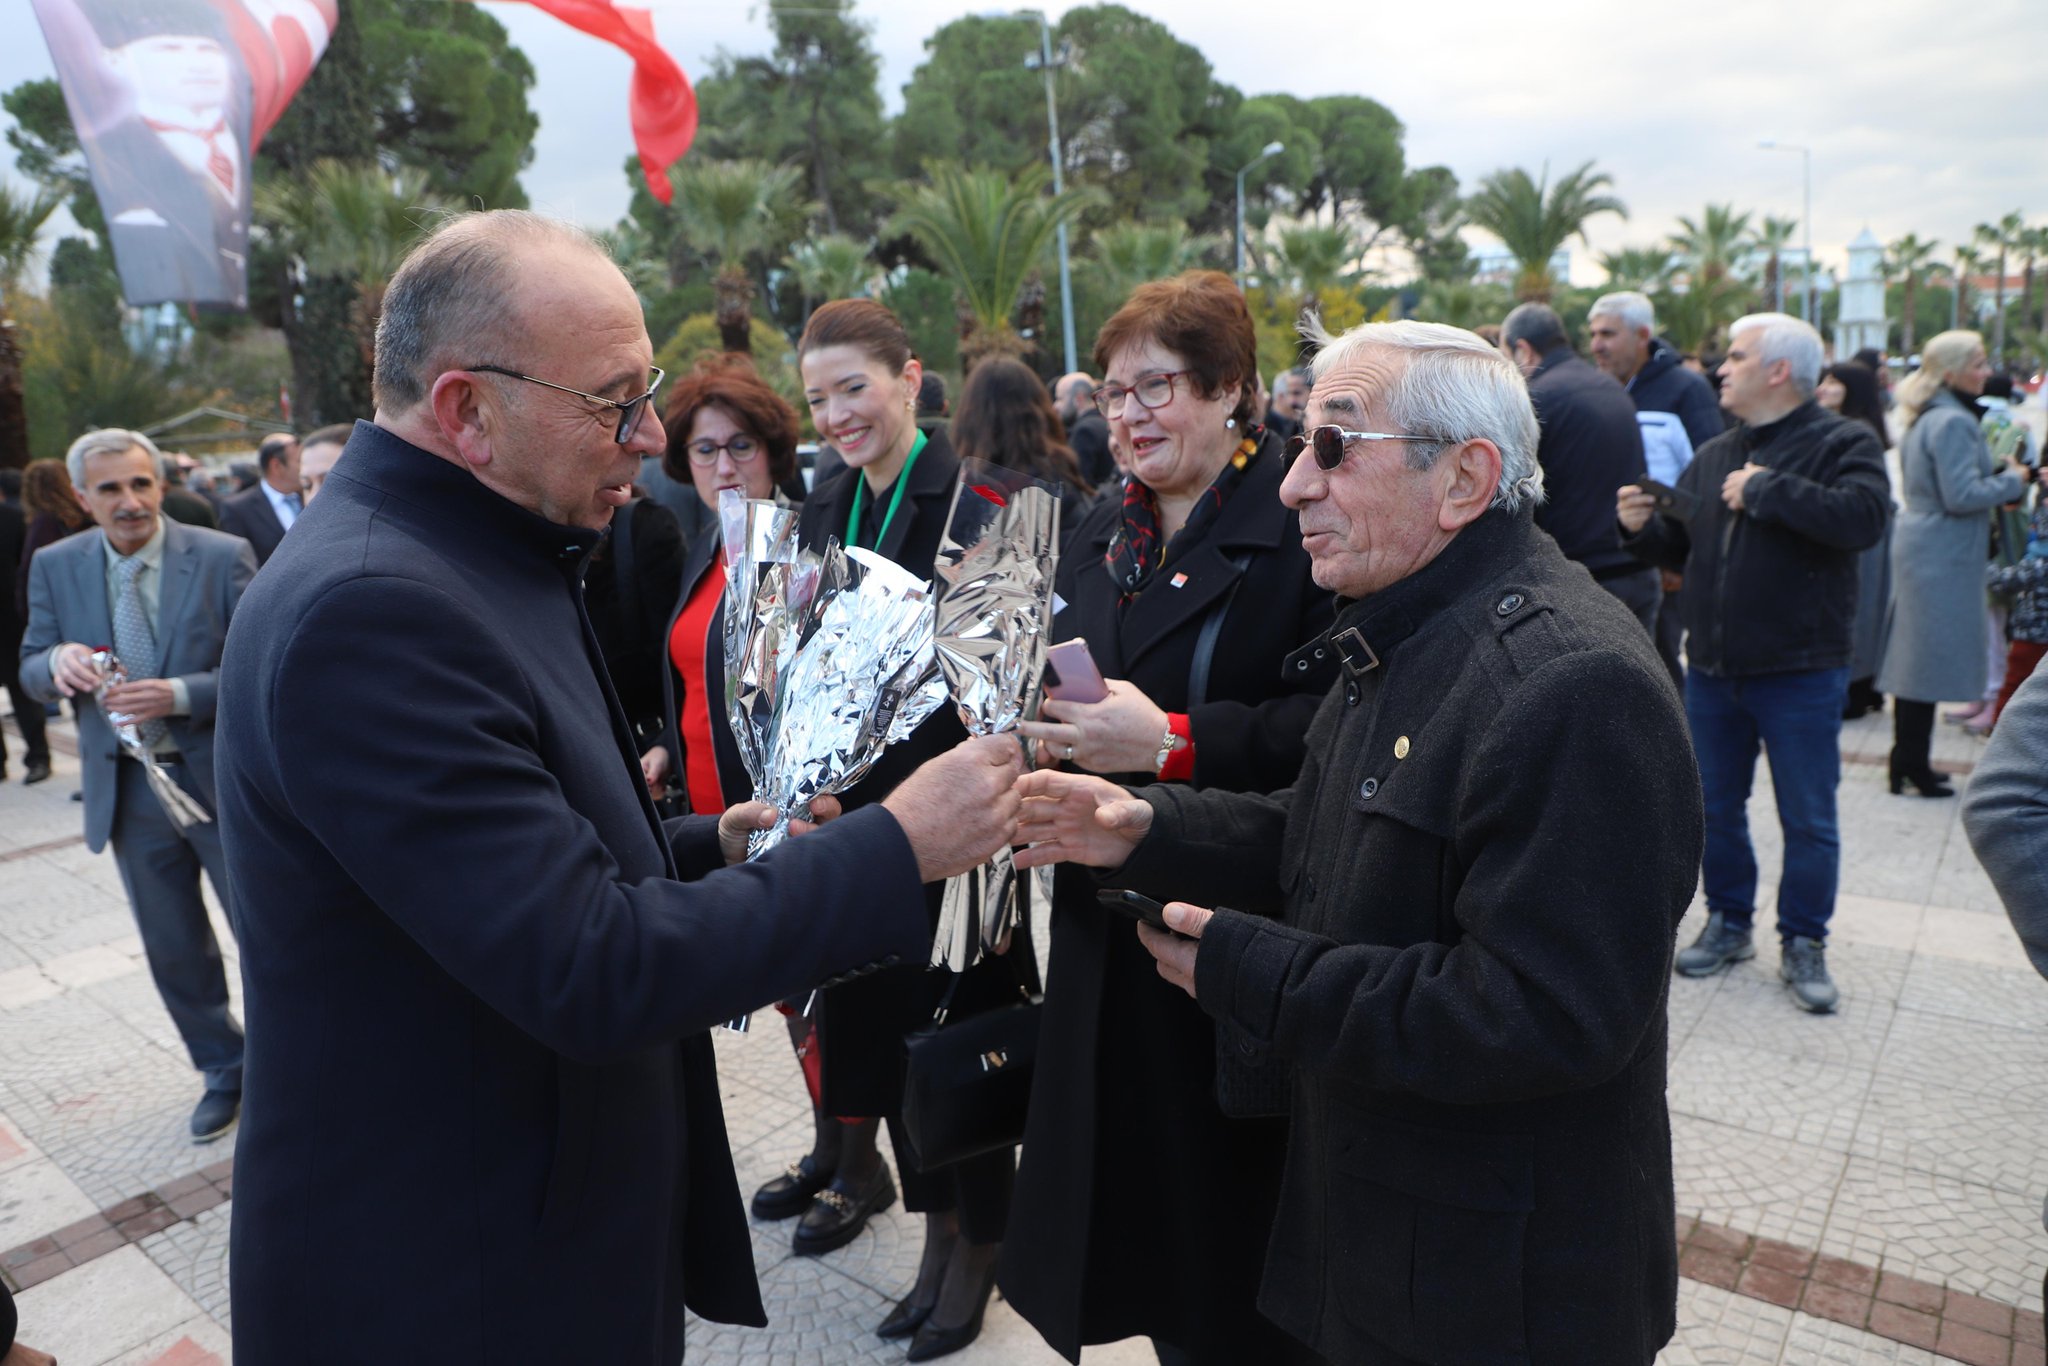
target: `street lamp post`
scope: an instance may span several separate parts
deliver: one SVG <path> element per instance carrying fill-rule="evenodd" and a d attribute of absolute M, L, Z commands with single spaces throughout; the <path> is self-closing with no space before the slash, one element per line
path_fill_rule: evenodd
<path fill-rule="evenodd" d="M 1237 283 L 1241 293 L 1245 287 L 1245 250 L 1244 187 L 1246 174 L 1263 161 L 1284 151 L 1284 144 L 1278 140 L 1265 145 L 1261 152 L 1236 173 L 1235 266 Z"/>
<path fill-rule="evenodd" d="M 1064 193 L 1061 145 L 1057 117 L 1053 71 L 1066 62 L 1064 51 L 1056 62 L 1051 45 L 1048 20 L 1041 11 L 1022 11 L 1019 16 L 1033 19 L 1040 28 L 1040 54 L 1026 61 L 1027 68 L 1035 66 L 1042 71 L 1045 89 L 1054 190 L 1056 197 Z M 1065 369 L 1069 374 L 1078 368 L 1076 338 L 1072 294 L 1068 229 L 1064 218 L 1057 227 L 1056 233 Z"/>
<path fill-rule="evenodd" d="M 1803 203 L 1802 221 L 1805 261 L 1802 297 L 1806 321 L 1818 329 L 1817 306 L 1814 278 L 1814 262 L 1812 242 L 1812 209 L 1811 150 L 1808 146 L 1783 143 L 1775 138 L 1763 138 L 1758 145 L 1762 149 L 1797 151 L 1802 155 Z"/>

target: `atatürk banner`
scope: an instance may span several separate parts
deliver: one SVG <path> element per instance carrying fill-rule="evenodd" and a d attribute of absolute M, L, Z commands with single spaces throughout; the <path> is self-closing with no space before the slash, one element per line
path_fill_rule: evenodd
<path fill-rule="evenodd" d="M 179 302 L 239 309 L 247 305 L 246 269 L 252 153 L 318 61 L 337 19 L 336 0 L 32 0 L 46 36 L 104 216 L 126 299 L 133 305 Z"/>

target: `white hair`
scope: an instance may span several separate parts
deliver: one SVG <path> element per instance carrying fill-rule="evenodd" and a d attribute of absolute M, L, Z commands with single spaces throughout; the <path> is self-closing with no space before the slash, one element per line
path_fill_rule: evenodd
<path fill-rule="evenodd" d="M 1302 323 L 1303 336 L 1321 347 L 1310 368 L 1316 382 L 1366 349 L 1384 349 L 1401 354 L 1407 362 L 1382 399 L 1388 417 L 1406 432 L 1428 438 L 1431 445 L 1410 445 L 1408 463 L 1414 469 L 1429 469 L 1445 447 L 1480 438 L 1492 442 L 1501 454 L 1501 475 L 1490 505 L 1511 512 L 1544 499 L 1543 476 L 1536 459 L 1539 429 L 1524 379 L 1515 365 L 1475 333 L 1446 325 L 1411 320 L 1361 324 L 1333 338 L 1312 313 Z"/>
<path fill-rule="evenodd" d="M 1728 328 L 1729 341 L 1745 331 L 1757 331 L 1757 360 L 1765 367 L 1782 360 L 1789 363 L 1791 385 L 1801 398 L 1812 397 L 1825 362 L 1824 346 L 1820 334 L 1808 323 L 1783 313 L 1757 313 L 1738 318 Z"/>
<path fill-rule="evenodd" d="M 1619 291 L 1602 295 L 1594 301 L 1588 312 L 1588 320 L 1603 316 L 1614 316 L 1628 328 L 1645 330 L 1655 335 L 1655 311 L 1653 301 L 1643 293 L 1635 291 Z"/>
<path fill-rule="evenodd" d="M 76 439 L 68 448 L 65 460 L 74 487 L 82 492 L 87 490 L 86 463 L 91 457 L 122 454 L 138 448 L 150 457 L 159 483 L 168 481 L 164 455 L 149 437 L 138 431 L 115 428 L 106 428 L 89 432 Z"/>

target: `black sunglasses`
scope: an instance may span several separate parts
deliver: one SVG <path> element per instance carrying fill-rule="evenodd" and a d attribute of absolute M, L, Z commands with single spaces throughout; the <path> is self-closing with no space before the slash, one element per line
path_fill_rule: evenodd
<path fill-rule="evenodd" d="M 1342 462 L 1351 442 L 1401 441 L 1431 443 L 1435 438 L 1408 434 L 1391 434 L 1345 430 L 1332 423 L 1311 428 L 1288 439 L 1286 448 L 1287 458 L 1291 461 L 1305 449 L 1312 449 L 1316 465 L 1324 471 L 1334 471 Z"/>
<path fill-rule="evenodd" d="M 474 372 L 493 373 L 569 393 L 594 403 L 619 410 L 620 417 L 615 436 L 617 444 L 624 445 L 630 441 L 640 421 L 664 379 L 666 373 L 659 367 L 651 367 L 651 382 L 645 392 L 629 400 L 613 400 L 501 367 L 485 365 L 463 367 Z"/>

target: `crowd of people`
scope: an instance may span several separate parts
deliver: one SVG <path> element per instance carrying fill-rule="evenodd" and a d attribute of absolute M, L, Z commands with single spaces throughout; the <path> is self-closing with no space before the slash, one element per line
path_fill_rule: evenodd
<path fill-rule="evenodd" d="M 95 431 L 23 475 L 15 696 L 33 782 L 50 775 L 43 703 L 76 708 L 87 843 L 114 849 L 160 995 L 205 1082 L 190 1130 L 203 1143 L 241 1122 L 231 1249 L 237 1357 L 251 1363 L 357 1359 L 350 1342 L 400 1342 L 419 1360 L 678 1360 L 686 1306 L 713 1321 L 763 1323 L 706 1030 L 776 1002 L 812 1112 L 808 1145 L 746 1202 L 805 1256 L 842 1249 L 899 1199 L 925 1219 L 918 1271 L 874 1331 L 927 1361 L 973 1342 L 994 1289 L 1069 1360 L 1088 1344 L 1148 1337 L 1162 1362 L 1650 1362 L 1673 1333 L 1677 1276 L 1665 1066 L 1668 983 L 1751 958 L 1759 878 L 1746 812 L 1761 750 L 1786 838 L 1776 915 L 1788 1001 L 1816 1013 L 1839 1003 L 1825 953 L 1839 871 L 1840 726 L 1892 698 L 1891 792 L 1949 795 L 1929 756 L 1937 704 L 1963 701 L 2003 753 L 2041 754 L 2048 622 L 2048 502 L 2024 428 L 1975 406 L 1992 378 L 1976 333 L 1942 333 L 1885 406 L 1886 370 L 1828 358 L 1814 329 L 1780 313 L 1738 319 L 1711 374 L 1678 356 L 1640 293 L 1604 295 L 1575 330 L 1547 304 L 1516 307 L 1492 339 L 1428 322 L 1306 327 L 1312 359 L 1265 384 L 1246 302 L 1228 276 L 1198 270 L 1136 288 L 1095 338 L 1094 371 L 1045 382 L 1015 359 L 977 364 L 951 403 L 887 307 L 861 298 L 818 307 L 796 345 L 803 415 L 737 355 L 662 374 L 630 286 L 589 237 L 537 215 L 497 211 L 452 218 L 412 253 L 385 293 L 369 419 L 262 444 L 254 483 L 215 505 L 141 433 Z M 1058 482 L 1065 512 L 1051 640 L 1084 648 L 1100 693 L 1047 698 L 1017 736 L 973 739 L 944 707 L 767 858 L 744 862 L 748 832 L 767 826 L 727 722 L 721 493 L 795 507 L 803 546 L 857 545 L 929 578 L 964 458 Z M 904 1126 L 908 1034 L 1029 1001 L 1038 1039 L 1023 1127 L 992 1151 L 929 1165 Z M 954 976 L 926 969 L 944 884 L 1009 845 L 1020 868 L 1055 867 L 1043 981 L 1028 941 Z M 1972 833 L 2048 972 L 2042 792 L 2014 780 L 1972 807 Z M 202 874 L 239 939 L 245 1020 L 233 1019 Z M 1163 903 L 1136 929 L 1097 900 L 1108 886 Z M 166 777 L 214 818 L 181 822 L 162 801 Z M 1700 885 L 1709 918 L 1690 946 L 1673 939 Z M 807 476 L 798 455 L 804 418 L 825 447 Z M 351 1271 L 374 1260 L 388 1289 L 365 1298 Z"/>

